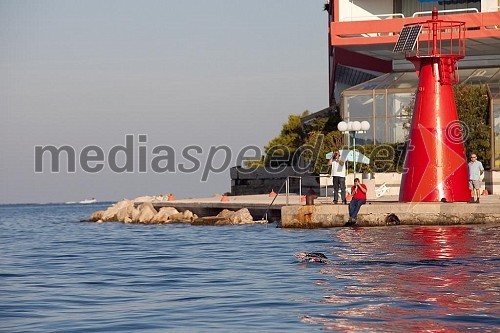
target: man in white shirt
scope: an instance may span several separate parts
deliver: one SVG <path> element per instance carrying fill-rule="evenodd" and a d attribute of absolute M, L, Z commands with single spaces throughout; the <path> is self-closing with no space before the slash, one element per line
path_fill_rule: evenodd
<path fill-rule="evenodd" d="M 470 203 L 479 203 L 480 190 L 481 186 L 481 182 L 480 178 L 484 171 L 483 166 L 481 162 L 477 160 L 477 155 L 473 153 L 470 157 L 471 161 L 468 163 L 469 183 L 469 189 L 471 190 L 471 194 Z M 474 202 L 474 194 L 476 194 L 476 199 Z"/>
<path fill-rule="evenodd" d="M 340 187 L 341 195 L 341 199 L 343 204 L 347 204 L 346 197 L 345 179 L 346 175 L 346 168 L 345 161 L 341 160 L 339 151 L 338 150 L 333 153 L 331 158 L 329 159 L 328 164 L 332 166 L 331 170 L 331 174 L 333 181 L 333 187 L 334 195 L 333 203 L 336 204 L 338 203 L 338 193 Z"/>

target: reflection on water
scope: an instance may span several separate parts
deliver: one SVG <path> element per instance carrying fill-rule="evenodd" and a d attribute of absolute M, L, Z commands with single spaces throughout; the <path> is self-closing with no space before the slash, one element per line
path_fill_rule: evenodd
<path fill-rule="evenodd" d="M 321 282 L 316 282 L 317 288 L 323 288 L 324 296 L 318 302 L 325 305 L 324 313 L 306 315 L 302 318 L 303 322 L 323 325 L 323 329 L 344 332 L 458 332 L 471 331 L 494 332 L 500 323 L 499 315 L 498 255 L 499 229 L 494 227 L 455 226 L 451 227 L 416 227 L 339 229 L 331 232 L 332 246 L 327 249 L 327 255 L 337 263 L 322 267 L 319 272 L 323 275 Z"/>

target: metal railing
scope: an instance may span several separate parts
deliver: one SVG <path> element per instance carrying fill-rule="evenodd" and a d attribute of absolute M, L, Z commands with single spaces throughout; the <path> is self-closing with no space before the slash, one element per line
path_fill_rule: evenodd
<path fill-rule="evenodd" d="M 285 186 L 286 203 L 285 201 L 286 206 L 290 205 L 290 179 L 299 179 L 299 203 L 301 203 L 302 197 L 302 178 L 329 178 L 332 176 L 326 175 L 320 175 L 318 176 L 287 176 L 286 180 L 282 183 L 278 191 L 271 202 L 268 206 L 262 220 L 267 220 L 269 211 L 276 199 L 283 189 Z M 325 184 L 325 196 L 322 198 L 328 198 L 328 181 Z M 320 182 L 320 193 L 321 191 L 321 180 Z"/>
<path fill-rule="evenodd" d="M 321 175 L 317 176 L 288 176 L 285 182 L 286 184 L 286 205 L 289 205 L 289 191 L 290 187 L 289 184 L 290 178 L 299 179 L 299 200 L 303 199 L 302 198 L 302 178 L 331 178 L 331 176 L 329 175 Z M 328 182 L 325 182 L 325 196 L 322 198 L 329 198 L 328 191 L 329 185 L 328 187 Z M 320 193 L 321 191 L 321 180 L 320 183 Z"/>
<path fill-rule="evenodd" d="M 288 177 L 287 180 L 284 182 L 283 182 L 278 191 L 274 197 L 271 203 L 269 204 L 263 217 L 262 220 L 264 220 L 268 221 L 268 214 L 269 210 L 274 203 L 276 199 L 281 192 L 281 189 L 282 191 L 284 185 L 288 183 Z"/>
<path fill-rule="evenodd" d="M 476 8 L 465 8 L 461 9 L 457 9 L 443 10 L 439 10 L 438 13 L 439 14 L 453 13 L 466 12 L 470 12 L 479 13 L 478 9 Z M 424 11 L 420 12 L 416 12 L 411 16 L 413 17 L 424 16 L 428 16 L 432 15 L 432 11 Z"/>
<path fill-rule="evenodd" d="M 392 13 L 390 14 L 377 14 L 364 16 L 360 16 L 350 17 L 350 21 L 362 21 L 363 19 L 376 20 L 378 19 L 376 18 L 388 18 L 386 17 L 393 18 L 405 18 L 404 14 L 400 13 Z"/>
<path fill-rule="evenodd" d="M 287 176 L 286 180 L 282 183 L 278 191 L 271 202 L 268 206 L 262 220 L 268 220 L 268 213 L 270 209 L 274 203 L 276 199 L 281 192 L 285 185 L 286 203 L 287 207 L 289 204 L 289 202 L 290 178 L 299 179 L 299 200 L 301 199 L 302 195 L 302 189 L 301 191 L 302 185 L 302 177 L 300 176 Z"/>
<path fill-rule="evenodd" d="M 325 194 L 324 198 L 328 198 L 329 197 L 328 194 L 328 182 L 325 182 Z M 329 175 L 321 175 L 318 177 L 323 178 L 333 178 Z M 320 182 L 320 192 L 321 190 L 321 180 Z M 332 186 L 333 188 L 333 183 Z M 321 193 L 320 194 L 321 196 Z"/>

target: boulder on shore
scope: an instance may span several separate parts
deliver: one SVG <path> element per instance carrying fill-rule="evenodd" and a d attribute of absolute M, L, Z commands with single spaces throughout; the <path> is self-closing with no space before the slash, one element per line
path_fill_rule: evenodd
<path fill-rule="evenodd" d="M 242 208 L 234 213 L 233 215 L 229 217 L 229 221 L 233 224 L 241 224 L 254 223 L 253 218 L 248 209 L 246 208 Z"/>
<path fill-rule="evenodd" d="M 102 219 L 102 215 L 103 215 L 105 211 L 103 210 L 99 210 L 97 211 L 96 211 L 90 216 L 89 221 L 92 222 L 96 222 Z"/>
<path fill-rule="evenodd" d="M 247 208 L 243 208 L 235 212 L 225 209 L 218 214 L 217 217 L 225 218 L 223 219 L 227 221 L 226 225 L 227 224 L 242 224 L 253 223 L 253 218 L 248 209 Z M 224 223 L 221 220 L 220 223 Z"/>
<path fill-rule="evenodd" d="M 127 208 L 133 206 L 133 201 L 125 199 L 125 200 L 118 202 L 107 209 L 101 214 L 101 218 L 99 220 L 106 222 L 114 221 L 118 221 L 122 220 L 125 216 L 127 211 L 123 211 L 131 208 Z M 92 215 L 96 214 L 97 217 L 97 213 L 98 212 L 96 212 Z M 91 215 L 91 220 L 92 220 L 92 216 Z"/>
<path fill-rule="evenodd" d="M 134 210 L 134 206 L 131 204 L 118 210 L 117 215 L 117 220 L 121 222 L 125 222 L 129 220 L 130 219 L 131 220 L 132 213 Z"/>
<path fill-rule="evenodd" d="M 198 218 L 198 216 L 192 212 L 188 210 L 185 210 L 183 213 L 183 219 L 186 221 L 192 222 L 193 221 L 197 218 Z"/>
<path fill-rule="evenodd" d="M 101 220 L 104 222 L 118 221 L 118 217 L 117 216 L 118 210 L 116 207 L 112 206 L 113 207 L 109 207 L 102 215 Z"/>
<path fill-rule="evenodd" d="M 151 223 L 166 223 L 170 222 L 170 216 L 180 213 L 173 207 L 162 207 L 154 217 L 152 218 Z"/>
<path fill-rule="evenodd" d="M 185 210 L 187 211 L 177 213 L 170 216 L 169 217 L 170 222 L 190 223 L 192 223 L 197 216 L 197 215 L 188 210 Z"/>
<path fill-rule="evenodd" d="M 140 214 L 137 219 L 137 222 L 142 223 L 150 223 L 154 216 L 158 213 L 154 207 L 153 206 L 151 202 L 145 202 L 141 204 L 140 204 L 138 208 L 140 212 Z"/>
<path fill-rule="evenodd" d="M 215 225 L 219 226 L 226 225 L 247 224 L 254 223 L 252 216 L 247 208 L 243 208 L 235 212 L 225 209 L 216 216 L 199 218 L 195 219 L 192 224 L 195 225 Z"/>
<path fill-rule="evenodd" d="M 118 221 L 128 223 L 135 222 L 146 223 L 150 223 L 153 216 L 157 214 L 157 213 L 151 203 L 156 197 L 144 196 L 131 200 L 125 199 L 114 204 L 103 211 L 96 211 L 90 216 L 89 221 L 96 222 L 105 222 Z M 135 203 L 142 203 L 139 207 L 135 208 Z M 143 204 L 149 204 L 144 206 Z"/>
<path fill-rule="evenodd" d="M 141 213 L 141 212 L 138 208 L 134 207 L 133 208 L 130 217 L 131 221 L 133 222 L 137 222 L 139 221 L 139 217 Z"/>
<path fill-rule="evenodd" d="M 223 209 L 216 217 L 218 217 L 229 220 L 231 216 L 232 216 L 236 213 L 235 212 L 227 209 Z"/>
<path fill-rule="evenodd" d="M 210 226 L 221 225 L 225 225 L 229 224 L 227 220 L 224 219 L 226 218 L 214 216 L 209 216 L 211 217 L 203 217 L 195 219 L 191 224 L 193 225 L 200 226 Z"/>
<path fill-rule="evenodd" d="M 143 196 L 132 200 L 125 199 L 112 205 L 105 210 L 95 211 L 90 217 L 88 221 L 95 222 L 106 222 L 117 221 L 127 223 L 155 223 L 153 224 L 180 222 L 185 223 L 190 223 L 199 217 L 188 210 L 180 213 L 175 207 L 162 207 L 158 212 L 151 203 L 159 198 Z M 137 203 L 141 203 L 136 207 Z"/>
<path fill-rule="evenodd" d="M 199 218 L 196 214 L 188 210 L 180 212 L 174 207 L 163 207 L 157 211 L 151 202 L 157 201 L 159 197 L 142 196 L 132 200 L 125 199 L 112 205 L 105 210 L 96 211 L 90 216 L 89 221 L 94 222 L 103 222 L 118 221 L 126 223 L 143 223 L 148 224 L 152 223 L 156 224 L 167 223 L 190 223 L 194 225 L 230 225 L 256 223 L 247 208 L 243 208 L 235 212 L 230 210 L 225 209 L 215 216 Z M 139 203 L 139 206 L 134 206 Z"/>

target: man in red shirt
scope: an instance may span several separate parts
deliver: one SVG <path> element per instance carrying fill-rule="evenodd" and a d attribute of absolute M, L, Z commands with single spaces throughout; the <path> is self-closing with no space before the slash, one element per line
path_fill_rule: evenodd
<path fill-rule="evenodd" d="M 361 184 L 359 178 L 354 178 L 354 185 L 351 189 L 352 200 L 349 204 L 349 219 L 345 226 L 352 226 L 356 224 L 357 216 L 360 209 L 362 205 L 366 203 L 366 198 L 367 188 L 365 184 Z"/>

